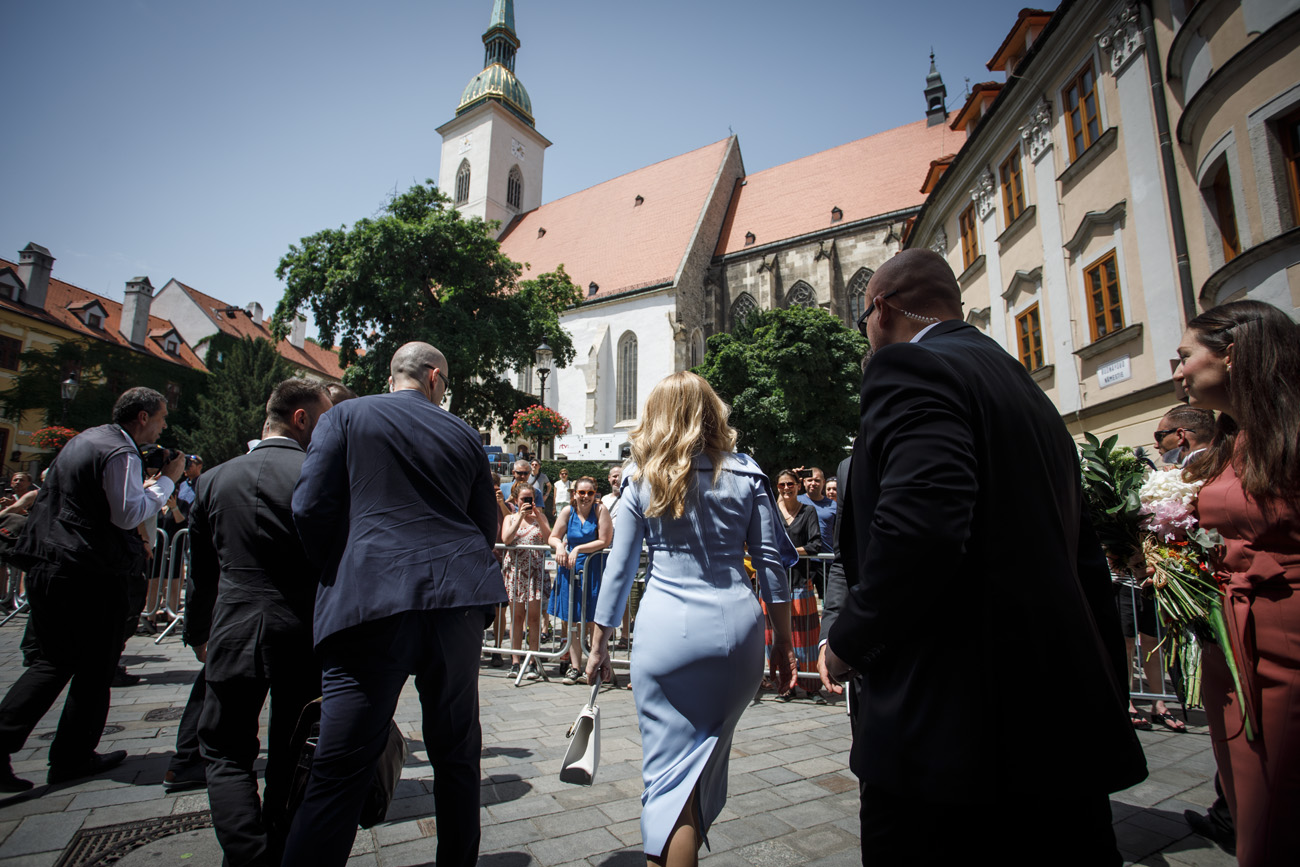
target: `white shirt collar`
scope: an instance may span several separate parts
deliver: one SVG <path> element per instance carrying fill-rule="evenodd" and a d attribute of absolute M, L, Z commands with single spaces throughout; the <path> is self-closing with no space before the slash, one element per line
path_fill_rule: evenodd
<path fill-rule="evenodd" d="M 924 328 L 911 338 L 909 342 L 914 343 L 918 342 L 923 336 L 940 323 L 941 322 L 934 322 Z"/>

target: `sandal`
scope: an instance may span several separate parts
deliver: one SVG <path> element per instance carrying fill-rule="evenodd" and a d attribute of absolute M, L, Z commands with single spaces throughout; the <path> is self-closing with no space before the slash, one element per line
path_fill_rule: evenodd
<path fill-rule="evenodd" d="M 1174 716 L 1171 712 L 1157 713 L 1154 709 L 1150 715 L 1150 722 L 1162 725 L 1171 731 L 1181 733 L 1186 733 L 1187 729 L 1185 724 Z M 1147 728 L 1152 727 L 1148 724 Z"/>
<path fill-rule="evenodd" d="M 1129 714 L 1131 723 L 1134 729 L 1143 730 L 1151 730 L 1153 727 L 1151 721 L 1149 721 L 1139 713 L 1135 711 L 1130 711 Z"/>

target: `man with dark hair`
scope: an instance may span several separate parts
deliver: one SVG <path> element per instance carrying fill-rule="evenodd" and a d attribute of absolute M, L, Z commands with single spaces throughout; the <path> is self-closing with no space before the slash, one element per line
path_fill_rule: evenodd
<path fill-rule="evenodd" d="M 860 427 L 849 472 L 840 538 L 848 589 L 829 633 L 825 660 L 832 678 L 859 671 L 851 766 L 860 781 L 862 850 L 873 863 L 938 865 L 963 862 L 970 841 L 995 835 L 1000 859 L 1021 864 L 1069 839 L 1068 864 L 1120 865 L 1107 795 L 1145 779 L 1145 759 L 1125 710 L 1122 640 L 1106 562 L 1083 506 L 1077 449 L 1057 410 L 1018 360 L 963 319 L 960 289 L 946 259 L 929 250 L 909 249 L 888 260 L 872 277 L 860 325 L 874 352 L 862 378 Z M 1055 726 L 1025 726 L 1016 705 L 1005 700 L 1010 671 L 1027 682 L 1071 684 L 1073 744 L 1062 752 Z M 1007 563 L 1026 564 L 1021 585 L 1007 588 Z M 941 816 L 945 833 L 934 834 L 935 816 Z M 1025 646 L 1050 651 L 1025 654 Z"/>
<path fill-rule="evenodd" d="M 399 695 L 408 676 L 414 673 L 423 713 L 423 738 L 432 769 L 438 841 L 435 861 L 444 867 L 475 864 L 478 852 L 481 733 L 478 712 L 478 664 L 483 632 L 491 607 L 507 601 L 499 565 L 493 554 L 499 513 L 478 431 L 441 408 L 448 387 L 447 360 L 435 347 L 414 341 L 399 348 L 390 365 L 393 392 L 345 402 L 324 415 L 313 438 L 293 498 L 294 519 L 308 556 L 322 570 L 314 615 L 314 638 L 324 669 L 320 732 L 306 794 L 294 817 L 283 863 L 289 867 L 342 865 L 348 860 L 366 792 L 386 742 Z"/>
<path fill-rule="evenodd" d="M 325 385 L 332 404 L 335 405 L 345 400 L 353 399 L 358 397 L 355 391 L 340 383 L 330 382 Z"/>
<path fill-rule="evenodd" d="M 33 783 L 16 777 L 9 761 L 68 683 L 72 681 L 49 756 L 48 783 L 53 784 L 95 774 L 120 764 L 127 754 L 121 750 L 102 755 L 95 752 L 107 717 L 111 683 L 122 648 L 123 613 L 127 610 L 127 580 L 137 563 L 141 545 L 135 528 L 165 504 L 184 468 L 184 456 L 176 454 L 146 486 L 137 444 L 154 442 L 166 426 L 167 404 L 163 395 L 146 387 L 126 391 L 113 407 L 113 423 L 85 430 L 67 443 L 57 457 L 30 512 L 26 529 L 11 558 L 28 571 L 27 584 L 31 615 L 29 623 L 38 646 L 37 657 L 0 704 L 0 792 L 26 791 Z"/>
<path fill-rule="evenodd" d="M 1154 435 L 1155 444 L 1161 453 L 1165 463 L 1183 466 L 1195 455 L 1204 450 L 1213 439 L 1216 424 L 1214 415 L 1211 411 L 1186 405 L 1179 405 L 1169 410 L 1162 418 Z"/>
<path fill-rule="evenodd" d="M 264 437 L 250 453 L 228 460 L 202 477 L 190 519 L 191 592 L 187 595 L 185 637 L 204 666 L 206 688 L 198 730 L 215 830 L 229 865 L 279 864 L 286 827 L 282 812 L 296 757 L 289 754 L 289 739 L 302 707 L 320 695 L 320 670 L 313 657 L 310 625 L 319 570 L 311 565 L 293 524 L 291 501 L 310 439 L 320 417 L 332 406 L 325 386 L 317 382 L 295 378 L 278 383 L 268 400 Z M 258 719 L 269 690 L 271 707 L 264 808 L 259 803 L 254 763 L 258 754 Z"/>

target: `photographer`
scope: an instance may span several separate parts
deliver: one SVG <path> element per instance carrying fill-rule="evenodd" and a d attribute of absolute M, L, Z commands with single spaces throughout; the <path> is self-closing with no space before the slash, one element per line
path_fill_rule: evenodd
<path fill-rule="evenodd" d="M 29 515 L 28 526 L 12 557 L 28 572 L 29 625 L 37 644 L 37 657 L 0 703 L 0 793 L 28 791 L 33 783 L 15 777 L 8 757 L 19 749 L 70 680 L 71 684 L 50 752 L 47 783 L 54 784 L 96 774 L 120 764 L 127 755 L 123 750 L 101 755 L 95 752 L 108 714 L 110 686 L 122 648 L 122 614 L 127 608 L 127 578 L 138 562 L 138 524 L 156 513 L 171 495 L 184 467 L 184 456 L 177 453 L 144 485 L 138 443 L 153 442 L 166 426 L 167 402 L 161 394 L 145 387 L 125 391 L 113 408 L 113 423 L 89 429 L 70 440 L 55 461 Z"/>

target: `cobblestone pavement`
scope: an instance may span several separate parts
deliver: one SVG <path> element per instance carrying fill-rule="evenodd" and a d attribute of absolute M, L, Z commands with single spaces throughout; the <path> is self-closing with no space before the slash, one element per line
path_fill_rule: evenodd
<path fill-rule="evenodd" d="M 639 851 L 640 744 L 631 692 L 611 689 L 601 693 L 602 734 L 601 763 L 596 784 L 586 789 L 560 783 L 556 774 L 565 747 L 564 732 L 589 692 L 584 688 L 537 680 L 516 688 L 504 670 L 484 665 L 480 678 L 484 752 L 482 767 L 482 865 L 518 867 L 531 864 L 618 867 L 644 863 Z M 711 848 L 702 860 L 710 866 L 859 865 L 856 783 L 846 766 L 850 737 L 842 703 L 816 704 L 806 698 L 783 704 L 766 696 L 746 711 L 736 732 L 730 766 L 730 800 L 710 833 Z M 182 708 L 198 663 L 174 637 L 156 646 L 151 638 L 134 637 L 124 659 L 144 680 L 138 686 L 114 690 L 109 723 L 122 729 L 105 735 L 100 750 L 127 749 L 131 757 L 113 772 L 72 785 L 38 786 L 32 793 L 0 802 L 0 865 L 94 864 L 76 852 L 101 828 L 163 817 L 185 818 L 208 808 L 204 793 L 165 795 L 160 784 L 174 744 L 177 722 L 146 720 L 150 710 Z M 1202 809 L 1213 801 L 1213 760 L 1205 727 L 1194 724 L 1188 734 L 1140 732 L 1152 773 L 1147 782 L 1111 797 L 1118 838 L 1128 861 L 1144 865 L 1232 865 L 1235 860 L 1187 829 L 1183 809 Z M 410 741 L 411 755 L 385 824 L 359 832 L 349 865 L 384 867 L 433 863 L 436 829 L 430 771 L 420 734 L 420 712 L 413 686 L 408 681 L 396 717 Z M 118 864 L 219 865 L 220 853 L 210 828 L 178 827 L 125 856 Z M 16 772 L 39 783 L 44 781 L 48 743 L 39 736 L 54 731 L 61 699 L 13 761 Z M 21 671 L 18 644 L 25 621 L 21 616 L 0 630 L 0 689 L 7 690 Z M 1058 701 L 1056 715 L 1025 714 L 1026 724 L 1058 724 L 1060 749 L 1071 749 L 1068 702 Z M 983 854 L 980 842 L 972 841 L 972 855 Z M 994 864 L 1006 853 L 987 852 Z"/>

